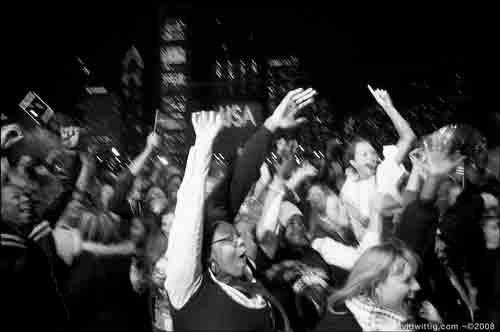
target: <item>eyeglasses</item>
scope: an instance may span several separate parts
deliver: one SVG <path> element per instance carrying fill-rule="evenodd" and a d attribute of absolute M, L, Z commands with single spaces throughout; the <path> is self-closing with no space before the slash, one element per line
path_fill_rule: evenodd
<path fill-rule="evenodd" d="M 225 237 L 214 241 L 210 244 L 212 245 L 216 243 L 223 242 L 231 242 L 235 248 L 238 244 L 238 241 L 241 237 L 241 235 L 237 233 L 235 233 L 229 237 Z"/>

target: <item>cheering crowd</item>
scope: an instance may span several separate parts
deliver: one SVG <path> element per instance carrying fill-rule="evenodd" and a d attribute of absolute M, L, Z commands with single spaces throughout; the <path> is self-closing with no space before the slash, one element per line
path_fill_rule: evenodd
<path fill-rule="evenodd" d="M 223 171 L 212 159 L 213 143 L 224 124 L 221 115 L 214 112 L 193 113 L 192 122 L 196 138 L 189 151 L 185 168 L 163 167 L 153 160 L 160 141 L 156 133 L 149 134 L 143 151 L 115 178 L 99 175 L 93 150 L 84 147 L 79 126 L 71 121 L 60 122 L 56 141 L 43 157 L 33 155 L 25 143 L 30 132 L 14 122 L 2 126 L 0 262 L 3 331 L 273 331 L 297 332 L 314 331 L 396 331 L 415 330 L 418 323 L 432 330 L 444 329 L 445 324 L 457 324 L 459 330 L 471 323 L 490 331 L 500 327 L 500 240 L 499 215 L 500 179 L 487 171 L 487 148 L 475 143 L 480 134 L 469 126 L 449 126 L 419 138 L 394 106 L 387 91 L 367 88 L 394 126 L 400 139 L 393 145 L 384 147 L 381 156 L 368 140 L 359 137 L 345 144 L 330 140 L 321 160 L 296 159 L 297 142 L 283 134 L 305 124 L 308 107 L 317 93 L 312 88 L 291 90 Z"/>

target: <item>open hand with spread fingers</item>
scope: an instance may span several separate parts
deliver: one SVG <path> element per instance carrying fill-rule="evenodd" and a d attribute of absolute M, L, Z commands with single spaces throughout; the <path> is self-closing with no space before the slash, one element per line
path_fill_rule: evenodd
<path fill-rule="evenodd" d="M 441 149 L 436 146 L 430 147 L 429 144 L 424 143 L 425 157 L 426 163 L 424 164 L 426 169 L 427 173 L 432 176 L 445 176 L 456 169 L 463 161 L 466 157 L 457 152 L 450 154 L 450 151 L 445 149 Z"/>
<path fill-rule="evenodd" d="M 196 145 L 202 144 L 211 146 L 213 143 L 217 135 L 223 127 L 223 119 L 221 114 L 213 111 L 208 112 L 203 110 L 202 112 L 192 113 L 192 122 L 193 126 L 196 136 Z"/>
<path fill-rule="evenodd" d="M 312 88 L 305 89 L 300 88 L 295 90 L 290 91 L 283 99 L 274 111 L 272 115 L 266 120 L 265 125 L 269 130 L 273 131 L 279 128 L 284 129 L 293 128 L 307 121 L 305 117 L 297 117 L 299 111 L 310 104 L 314 101 L 314 96 L 318 93 Z"/>
<path fill-rule="evenodd" d="M 394 108 L 393 103 L 387 91 L 382 89 L 375 89 L 375 90 L 369 85 L 368 84 L 368 88 L 371 93 L 379 105 L 384 109 Z"/>
<path fill-rule="evenodd" d="M 8 124 L 10 125 L 6 125 L 1 128 L 1 148 L 4 149 L 8 148 L 14 144 L 15 143 L 19 141 L 24 137 L 21 129 L 19 125 L 15 124 Z"/>

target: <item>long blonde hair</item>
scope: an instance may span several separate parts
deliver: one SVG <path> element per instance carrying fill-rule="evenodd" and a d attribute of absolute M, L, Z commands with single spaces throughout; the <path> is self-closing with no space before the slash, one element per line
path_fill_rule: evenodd
<path fill-rule="evenodd" d="M 419 259 L 417 255 L 406 246 L 403 242 L 395 239 L 371 248 L 361 255 L 353 267 L 345 284 L 342 288 L 332 294 L 329 299 L 329 306 L 332 310 L 338 304 L 346 300 L 359 296 L 365 296 L 377 302 L 377 297 L 375 293 L 376 287 L 390 275 L 403 273 L 406 263 L 411 268 L 413 273 L 417 271 L 419 263 Z"/>

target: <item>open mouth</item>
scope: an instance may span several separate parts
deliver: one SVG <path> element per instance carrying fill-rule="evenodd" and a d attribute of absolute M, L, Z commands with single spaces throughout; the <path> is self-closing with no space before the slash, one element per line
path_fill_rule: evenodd
<path fill-rule="evenodd" d="M 237 256 L 241 259 L 246 259 L 246 250 L 244 250 Z"/>

